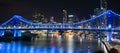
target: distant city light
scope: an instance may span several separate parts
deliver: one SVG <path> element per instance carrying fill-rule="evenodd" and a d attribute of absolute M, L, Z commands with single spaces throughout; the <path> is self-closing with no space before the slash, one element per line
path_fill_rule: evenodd
<path fill-rule="evenodd" d="M 94 17 L 95 17 L 95 15 L 91 16 Z"/>
<path fill-rule="evenodd" d="M 101 7 L 101 10 L 105 8 Z"/>

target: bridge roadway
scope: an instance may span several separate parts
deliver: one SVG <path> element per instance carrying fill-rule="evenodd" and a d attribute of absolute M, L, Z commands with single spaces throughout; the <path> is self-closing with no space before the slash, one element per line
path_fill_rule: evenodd
<path fill-rule="evenodd" d="M 50 28 L 44 27 L 39 27 L 27 28 L 19 28 L 15 27 L 17 28 L 11 27 L 13 28 L 0 28 L 0 30 L 84 30 L 97 31 L 120 31 L 120 28 L 81 28 L 73 27 L 75 28 L 69 27 L 64 27 L 66 28 L 63 27 L 59 27 L 61 28 L 57 27 L 48 27 Z"/>

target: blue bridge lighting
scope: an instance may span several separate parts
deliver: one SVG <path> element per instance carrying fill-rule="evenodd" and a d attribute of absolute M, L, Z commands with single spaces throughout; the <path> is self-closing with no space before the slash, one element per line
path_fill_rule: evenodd
<path fill-rule="evenodd" d="M 20 35 L 21 37 L 21 30 L 54 30 L 52 29 L 57 30 L 85 30 L 98 31 L 96 30 L 105 31 L 120 31 L 120 28 L 119 27 L 115 28 L 112 27 L 112 22 L 111 24 L 112 21 L 111 20 L 112 16 L 118 16 L 116 17 L 120 18 L 120 15 L 110 10 L 106 10 L 108 11 L 102 13 L 97 16 L 94 17 L 90 19 L 79 22 L 73 23 L 69 23 L 55 24 L 41 24 L 32 22 L 26 19 L 21 16 L 17 15 L 15 15 L 11 18 L 5 22 L 0 25 L 0 32 L 3 36 L 4 34 L 4 30 L 12 30 L 14 32 L 14 36 L 16 36 L 17 33 L 19 37 Z M 108 19 L 108 24 L 107 22 L 106 26 L 103 26 L 105 22 L 104 19 L 105 21 L 104 17 L 107 16 L 108 17 L 107 21 Z M 20 22 L 21 24 L 22 22 L 23 26 L 21 26 Z M 100 24 L 97 24 L 98 23 Z M 109 27 L 106 27 L 107 26 Z"/>

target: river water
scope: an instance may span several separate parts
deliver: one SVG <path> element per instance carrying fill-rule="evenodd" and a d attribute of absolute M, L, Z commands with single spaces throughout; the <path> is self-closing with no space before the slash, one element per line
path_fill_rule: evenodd
<path fill-rule="evenodd" d="M 16 41 L 4 42 L 0 42 L 0 53 L 94 53 L 96 51 L 101 50 L 101 46 L 99 41 L 97 40 L 83 39 L 85 40 L 81 39 L 76 41 L 75 39 L 66 39 L 68 40 L 63 39 L 60 37 L 56 39 L 54 38 L 48 39 L 50 40 L 45 39 L 37 41 Z"/>

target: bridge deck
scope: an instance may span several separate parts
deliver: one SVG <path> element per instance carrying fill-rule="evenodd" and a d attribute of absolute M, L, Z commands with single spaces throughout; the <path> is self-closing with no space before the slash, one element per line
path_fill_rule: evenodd
<path fill-rule="evenodd" d="M 97 31 L 120 31 L 120 28 L 0 28 L 0 30 L 84 30 Z"/>

